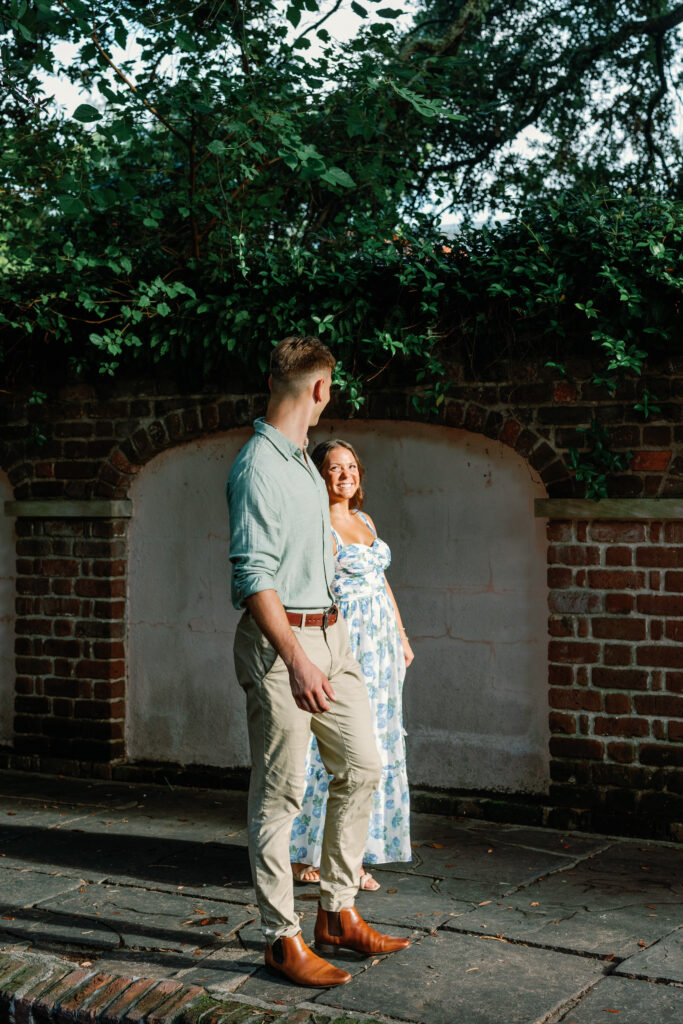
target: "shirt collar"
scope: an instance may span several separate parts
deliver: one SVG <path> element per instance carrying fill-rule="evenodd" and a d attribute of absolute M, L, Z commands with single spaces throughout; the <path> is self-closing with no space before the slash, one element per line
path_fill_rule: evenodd
<path fill-rule="evenodd" d="M 277 428 L 266 422 L 265 417 L 260 417 L 255 420 L 253 424 L 255 433 L 259 434 L 267 438 L 280 453 L 287 459 L 294 457 L 302 458 L 302 449 L 295 444 L 280 431 Z"/>

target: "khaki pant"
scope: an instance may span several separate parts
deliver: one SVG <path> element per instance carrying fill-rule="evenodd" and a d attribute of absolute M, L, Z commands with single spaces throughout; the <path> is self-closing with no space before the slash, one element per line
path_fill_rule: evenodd
<path fill-rule="evenodd" d="M 309 658 L 329 677 L 337 698 L 328 712 L 312 715 L 297 708 L 292 696 L 287 669 L 251 616 L 245 613 L 237 628 L 234 649 L 237 677 L 246 694 L 252 768 L 249 795 L 249 853 L 264 935 L 268 942 L 300 932 L 299 918 L 295 911 L 289 851 L 292 822 L 301 808 L 305 779 L 305 760 L 311 729 L 316 736 L 322 761 L 333 779 L 330 783 L 322 850 L 320 896 L 322 908 L 335 911 L 353 906 L 358 887 L 373 795 L 380 781 L 381 765 L 373 733 L 369 701 L 359 665 L 350 652 L 346 625 L 340 616 L 333 626 L 294 628 L 300 643 Z"/>

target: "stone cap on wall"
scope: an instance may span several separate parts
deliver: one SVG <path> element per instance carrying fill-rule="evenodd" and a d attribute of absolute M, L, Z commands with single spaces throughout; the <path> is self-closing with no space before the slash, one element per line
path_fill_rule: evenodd
<path fill-rule="evenodd" d="M 51 519 L 64 518 L 108 518 L 130 518 L 132 514 L 132 500 L 108 500 L 104 499 L 86 500 L 52 499 L 37 500 L 4 501 L 4 510 L 6 515 L 14 517 L 45 518 Z"/>
<path fill-rule="evenodd" d="M 577 519 L 586 520 L 600 519 L 613 520 L 683 520 L 683 498 L 627 498 L 594 500 L 584 499 L 560 498 L 556 499 L 535 499 L 534 510 L 536 518 L 547 518 L 555 520 Z"/>

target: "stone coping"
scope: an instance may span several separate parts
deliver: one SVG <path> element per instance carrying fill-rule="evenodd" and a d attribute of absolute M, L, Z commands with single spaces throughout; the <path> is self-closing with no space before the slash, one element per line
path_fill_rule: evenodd
<path fill-rule="evenodd" d="M 6 515 L 14 517 L 41 518 L 53 519 L 62 518 L 104 518 L 108 519 L 119 518 L 130 518 L 132 514 L 132 500 L 108 500 L 104 499 L 84 500 L 54 499 L 35 500 L 4 501 L 4 510 Z"/>
<path fill-rule="evenodd" d="M 534 499 L 534 517 L 558 520 L 590 520 L 601 519 L 617 521 L 642 520 L 683 520 L 683 498 L 626 498 L 594 500 L 588 499 Z"/>

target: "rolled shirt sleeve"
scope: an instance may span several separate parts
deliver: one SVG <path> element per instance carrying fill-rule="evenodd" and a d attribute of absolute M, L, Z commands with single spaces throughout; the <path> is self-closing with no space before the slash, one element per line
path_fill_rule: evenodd
<path fill-rule="evenodd" d="M 232 565 L 232 601 L 235 608 L 242 608 L 247 597 L 264 590 L 277 589 L 276 578 L 282 557 L 281 523 L 277 508 L 277 496 L 273 492 L 272 482 L 262 477 L 254 466 L 250 464 L 228 481 L 227 496 L 230 520 L 230 561 Z"/>

